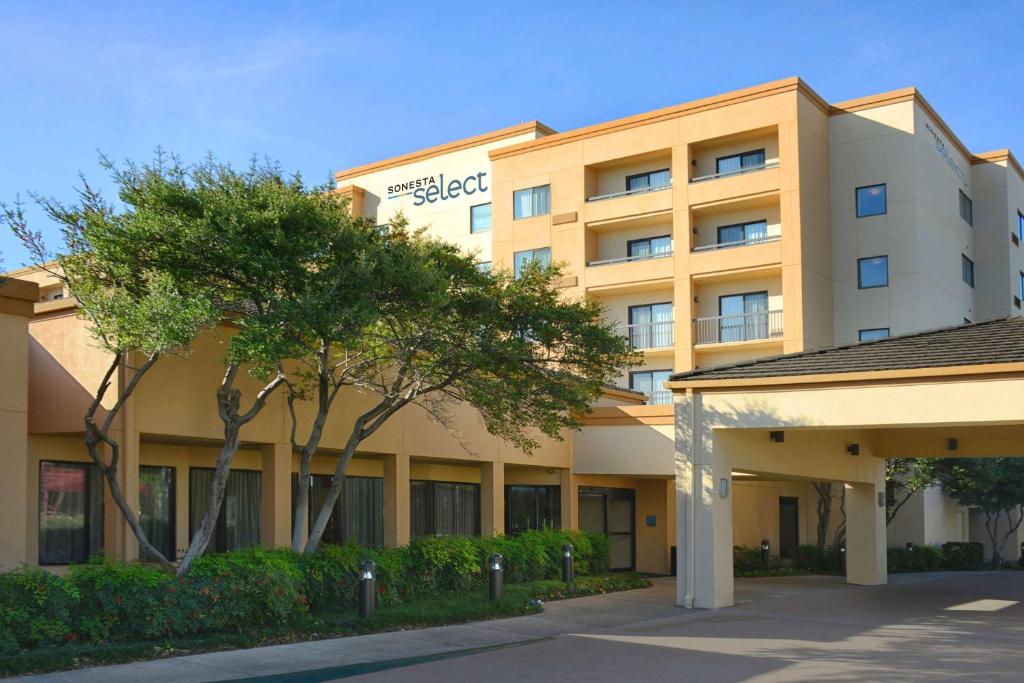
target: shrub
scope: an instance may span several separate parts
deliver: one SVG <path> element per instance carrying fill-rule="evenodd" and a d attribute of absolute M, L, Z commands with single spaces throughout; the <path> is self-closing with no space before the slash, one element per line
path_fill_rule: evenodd
<path fill-rule="evenodd" d="M 77 606 L 78 596 L 73 585 L 63 578 L 37 568 L 26 568 L 0 574 L 0 654 L 12 654 L 23 648 L 31 648 L 56 644 L 79 638 L 74 627 L 73 615 Z"/>
<path fill-rule="evenodd" d="M 763 564 L 761 558 L 761 552 L 759 548 L 747 546 L 735 545 L 733 549 L 734 573 L 741 574 L 763 571 Z"/>
<path fill-rule="evenodd" d="M 932 546 L 922 545 L 914 545 L 909 548 L 901 546 L 891 547 L 887 549 L 887 564 L 889 573 L 897 573 L 931 571 L 936 571 L 943 568 L 943 555 L 940 550 Z"/>
<path fill-rule="evenodd" d="M 945 569 L 954 570 L 976 570 L 981 568 L 984 562 L 984 545 L 977 542 L 947 542 L 940 547 L 943 558 L 943 565 Z"/>
<path fill-rule="evenodd" d="M 175 579 L 165 571 L 143 564 L 131 564 L 98 558 L 83 564 L 71 566 L 67 579 L 79 597 L 76 607 L 77 628 L 88 641 L 100 641 L 110 639 L 147 639 L 183 631 L 186 622 L 183 614 L 176 619 L 171 618 L 173 600 L 169 600 L 169 588 L 174 585 Z"/>
<path fill-rule="evenodd" d="M 825 547 L 809 544 L 795 546 L 793 555 L 795 569 L 805 572 L 823 574 L 821 573 L 832 574 L 839 573 L 840 567 L 838 548 L 832 547 Z"/>

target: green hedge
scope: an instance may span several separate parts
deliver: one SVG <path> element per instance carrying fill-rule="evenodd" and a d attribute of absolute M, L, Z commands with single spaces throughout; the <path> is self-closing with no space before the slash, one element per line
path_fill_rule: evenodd
<path fill-rule="evenodd" d="M 947 542 L 940 547 L 944 560 L 944 568 L 951 570 L 978 570 L 984 565 L 984 545 L 978 542 Z"/>
<path fill-rule="evenodd" d="M 925 545 L 914 545 L 909 548 L 902 546 L 890 547 L 887 551 L 887 557 L 888 573 L 894 573 L 937 571 L 943 569 L 944 565 L 943 553 L 936 547 Z"/>
<path fill-rule="evenodd" d="M 31 567 L 0 574 L 0 656 L 63 643 L 97 643 L 138 641 L 236 631 L 268 624 L 297 626 L 317 614 L 352 610 L 359 594 L 357 572 L 360 561 L 368 557 L 377 563 L 379 603 L 384 605 L 443 591 L 478 590 L 486 586 L 485 560 L 495 551 L 505 556 L 505 578 L 510 583 L 561 578 L 562 544 L 573 543 L 576 573 L 582 576 L 607 572 L 609 557 L 608 541 L 604 535 L 550 530 L 526 532 L 515 537 L 479 538 L 462 537 L 424 538 L 397 549 L 366 549 L 354 545 L 326 546 L 316 554 L 304 555 L 285 550 L 250 549 L 200 557 L 187 577 L 176 578 L 151 565 L 99 559 L 73 566 L 64 577 Z"/>

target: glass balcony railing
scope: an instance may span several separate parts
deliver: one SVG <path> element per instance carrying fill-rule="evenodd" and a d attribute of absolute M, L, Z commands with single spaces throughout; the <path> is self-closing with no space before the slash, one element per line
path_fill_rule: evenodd
<path fill-rule="evenodd" d="M 674 345 L 673 321 L 658 321 L 660 322 L 641 323 L 626 325 L 625 330 L 630 342 L 631 348 L 635 350 L 642 350 L 670 348 Z"/>
<path fill-rule="evenodd" d="M 740 342 L 781 338 L 783 318 L 781 310 L 766 311 L 699 318 L 695 319 L 695 344 L 710 344 Z"/>

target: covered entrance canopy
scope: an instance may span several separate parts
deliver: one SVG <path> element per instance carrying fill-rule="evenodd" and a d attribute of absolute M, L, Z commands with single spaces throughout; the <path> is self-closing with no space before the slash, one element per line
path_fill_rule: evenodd
<path fill-rule="evenodd" d="M 955 457 L 1024 456 L 1024 318 L 1015 317 L 857 344 L 776 357 L 673 375 L 667 385 L 674 393 L 678 570 L 677 603 L 689 607 L 721 607 L 733 604 L 731 479 L 734 471 L 841 482 L 846 486 L 848 582 L 867 585 L 887 582 L 884 459 L 896 457 Z"/>

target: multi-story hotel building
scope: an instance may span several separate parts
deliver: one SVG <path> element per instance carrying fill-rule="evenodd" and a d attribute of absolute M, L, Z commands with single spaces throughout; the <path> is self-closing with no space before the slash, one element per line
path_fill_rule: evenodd
<path fill-rule="evenodd" d="M 459 426 L 474 446 L 470 453 L 417 409 L 406 409 L 356 458 L 332 539 L 394 544 L 429 533 L 511 533 L 530 526 L 558 525 L 605 531 L 612 540 L 613 566 L 666 574 L 673 566 L 675 483 L 672 399 L 662 384 L 672 373 L 1018 314 L 1024 297 L 1024 172 L 1008 150 L 972 154 L 914 88 L 830 104 L 795 77 L 559 134 L 534 121 L 339 172 L 337 190 L 351 197 L 353 211 L 386 224 L 396 213 L 475 254 L 482 267 L 516 269 L 529 260 L 562 263 L 564 296 L 596 298 L 644 358 L 595 406 L 583 429 L 528 456 L 489 436 L 468 407 Z M 134 543 L 108 501 L 100 498 L 77 436 L 84 392 L 91 391 L 104 364 L 69 302 L 41 274 L 24 270 L 12 276 L 38 283 L 42 293 L 30 312 L 22 303 L 3 309 L 14 358 L 4 370 L 27 381 L 26 399 L 10 409 L 27 425 L 24 451 L 4 456 L 18 463 L 3 485 L 3 519 L 14 531 L 4 534 L 0 562 L 59 564 L 100 547 L 131 558 Z M 168 549 L 185 546 L 220 438 L 208 365 L 217 361 L 211 338 L 188 360 L 163 360 L 144 382 L 124 420 L 127 489 L 137 492 L 144 517 Z M 230 491 L 217 547 L 288 543 L 292 473 L 298 469 L 287 442 L 283 397 L 277 397 L 248 431 Z M 783 553 L 814 538 L 816 494 L 808 482 L 735 471 L 734 542 L 752 545 L 767 537 Z M 966 514 L 941 496 L 927 504 L 938 511 L 926 539 L 964 540 L 970 531 Z M 355 407 L 341 408 L 316 460 L 317 488 L 328 482 L 338 441 Z M 85 521 L 60 527 L 61 514 Z"/>

